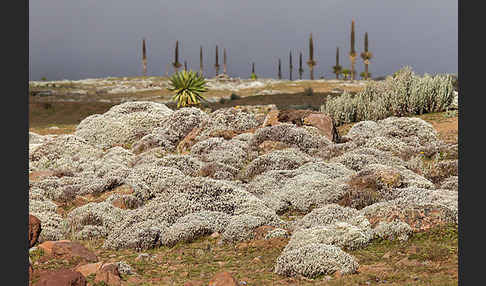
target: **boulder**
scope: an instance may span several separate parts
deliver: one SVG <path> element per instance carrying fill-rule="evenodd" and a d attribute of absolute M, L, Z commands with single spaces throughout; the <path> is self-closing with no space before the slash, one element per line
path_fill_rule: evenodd
<path fill-rule="evenodd" d="M 277 125 L 281 123 L 278 118 L 280 110 L 271 110 L 266 116 L 262 125 L 262 127 L 271 126 Z"/>
<path fill-rule="evenodd" d="M 38 248 L 43 250 L 47 255 L 52 255 L 52 249 L 55 244 L 61 242 L 69 242 L 69 240 L 61 240 L 57 241 L 45 241 L 38 245 Z"/>
<path fill-rule="evenodd" d="M 106 285 L 111 286 L 120 286 L 121 284 L 121 279 L 120 274 L 118 270 L 118 265 L 115 263 L 104 264 L 97 272 L 96 275 L 94 282 L 97 283 L 104 282 Z"/>
<path fill-rule="evenodd" d="M 38 246 L 46 252 L 46 254 L 51 255 L 57 258 L 61 258 L 65 259 L 70 260 L 74 259 L 79 260 L 86 262 L 97 262 L 98 260 L 97 256 L 91 251 L 79 243 L 66 240 L 60 241 L 48 241 L 43 243 Z"/>
<path fill-rule="evenodd" d="M 29 214 L 29 231 L 28 235 L 29 241 L 29 248 L 33 247 L 37 242 L 41 232 L 41 222 L 38 218 L 34 216 Z"/>
<path fill-rule="evenodd" d="M 59 270 L 48 272 L 41 274 L 39 281 L 34 285 L 39 286 L 86 286 L 87 284 L 86 278 L 79 272 L 67 269 Z"/>
<path fill-rule="evenodd" d="M 303 124 L 310 125 L 317 128 L 320 134 L 324 136 L 328 139 L 333 142 L 340 142 L 340 137 L 337 130 L 331 117 L 321 113 L 312 113 L 303 118 Z"/>
<path fill-rule="evenodd" d="M 74 270 L 80 272 L 84 276 L 86 277 L 97 272 L 99 270 L 100 270 L 103 265 L 103 262 L 98 262 L 96 263 L 92 263 L 81 265 L 75 268 Z"/>
<path fill-rule="evenodd" d="M 298 126 L 300 126 L 304 125 L 304 118 L 311 114 L 315 113 L 319 113 L 318 112 L 310 110 L 302 110 L 288 109 L 286 110 L 281 110 L 278 114 L 278 120 L 279 122 L 283 122 L 292 123 Z"/>

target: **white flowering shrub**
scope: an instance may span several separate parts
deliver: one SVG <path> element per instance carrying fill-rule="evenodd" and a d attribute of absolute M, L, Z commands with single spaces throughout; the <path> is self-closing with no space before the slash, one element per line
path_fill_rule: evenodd
<path fill-rule="evenodd" d="M 402 116 L 432 112 L 438 112 L 446 110 L 452 103 L 454 99 L 454 94 L 453 77 L 450 75 L 441 75 L 431 76 L 426 74 L 422 77 L 415 75 L 410 67 L 404 67 L 392 76 L 388 77 L 385 81 L 368 83 L 364 90 L 358 93 L 354 96 L 346 92 L 342 95 L 338 97 L 328 99 L 325 105 L 321 105 L 321 112 L 328 114 L 334 119 L 336 125 L 366 120 L 376 120 L 383 119 L 390 116 Z"/>

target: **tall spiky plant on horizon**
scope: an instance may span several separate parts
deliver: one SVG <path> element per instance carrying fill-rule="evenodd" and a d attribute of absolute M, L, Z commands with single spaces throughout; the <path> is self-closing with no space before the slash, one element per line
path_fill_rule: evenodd
<path fill-rule="evenodd" d="M 146 43 L 145 39 L 143 39 L 142 44 L 142 54 L 143 70 L 143 75 L 146 76 L 147 76 L 147 65 L 146 48 Z"/>
<path fill-rule="evenodd" d="M 188 61 L 184 60 L 184 71 L 187 71 L 187 62 Z"/>
<path fill-rule="evenodd" d="M 368 79 L 370 74 L 369 73 L 368 69 L 369 61 L 373 56 L 368 50 L 368 34 L 366 31 L 365 35 L 364 44 L 364 51 L 365 52 L 361 53 L 361 58 L 363 59 L 365 66 L 364 79 L 366 80 Z"/>
<path fill-rule="evenodd" d="M 289 55 L 289 80 L 292 81 L 292 73 L 293 69 L 292 60 L 292 54 L 290 50 Z"/>
<path fill-rule="evenodd" d="M 227 72 L 227 63 L 226 48 L 224 48 L 223 51 L 223 74 L 225 74 L 226 76 Z"/>
<path fill-rule="evenodd" d="M 200 46 L 200 74 L 202 78 L 203 75 L 203 53 L 202 46 Z"/>
<path fill-rule="evenodd" d="M 337 65 L 333 66 L 333 73 L 336 74 L 336 79 L 339 79 L 339 75 L 340 75 L 342 70 L 342 66 L 339 65 L 339 47 L 337 47 L 336 54 L 336 64 Z"/>
<path fill-rule="evenodd" d="M 280 81 L 282 77 L 281 68 L 281 60 L 279 57 L 278 62 L 278 78 Z"/>
<path fill-rule="evenodd" d="M 252 80 L 256 80 L 257 78 L 255 71 L 255 64 L 256 63 L 252 62 L 252 69 L 251 78 Z"/>
<path fill-rule="evenodd" d="M 312 33 L 310 34 L 309 43 L 309 59 L 307 62 L 308 65 L 310 69 L 310 79 L 313 80 L 314 80 L 314 76 L 313 69 L 316 64 L 316 63 L 314 60 L 314 54 L 313 56 L 314 51 L 312 35 Z"/>
<path fill-rule="evenodd" d="M 304 69 L 303 71 L 302 62 L 302 54 L 300 51 L 299 58 L 299 71 L 298 69 L 299 75 L 299 79 L 302 80 L 302 76 Z"/>
<path fill-rule="evenodd" d="M 179 68 L 181 67 L 181 65 L 179 61 L 179 43 L 177 39 L 176 44 L 175 51 L 175 55 L 174 62 L 172 64 L 175 70 L 175 73 L 177 73 Z"/>
<path fill-rule="evenodd" d="M 356 55 L 355 46 L 355 23 L 353 18 L 351 26 L 351 36 L 350 51 L 349 55 L 351 63 L 351 79 L 354 80 L 355 80 L 355 73 L 356 75 L 355 66 Z"/>
<path fill-rule="evenodd" d="M 218 76 L 219 72 L 219 68 L 220 66 L 218 62 L 218 47 L 216 44 L 215 55 L 215 63 L 214 67 L 215 67 L 216 76 Z"/>

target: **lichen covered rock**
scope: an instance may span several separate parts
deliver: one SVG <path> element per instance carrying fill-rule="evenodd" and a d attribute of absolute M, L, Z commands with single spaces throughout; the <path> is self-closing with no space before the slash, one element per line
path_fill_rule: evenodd
<path fill-rule="evenodd" d="M 164 119 L 174 112 L 163 104 L 152 102 L 139 101 L 141 102 L 128 102 L 114 106 L 109 110 L 103 114 L 97 114 L 89 116 L 79 123 L 74 134 L 84 139 L 91 144 L 103 148 L 110 148 L 118 145 L 125 146 L 129 146 L 146 135 L 151 133 L 153 129 L 161 126 Z"/>
<path fill-rule="evenodd" d="M 312 243 L 302 247 L 282 252 L 282 253 L 277 259 L 275 269 L 275 273 L 286 276 L 292 276 L 301 275 L 305 277 L 312 278 L 321 275 L 331 275 L 338 271 L 342 274 L 351 274 L 356 272 L 358 267 L 358 263 L 355 258 L 345 252 L 336 246 L 317 243 Z"/>

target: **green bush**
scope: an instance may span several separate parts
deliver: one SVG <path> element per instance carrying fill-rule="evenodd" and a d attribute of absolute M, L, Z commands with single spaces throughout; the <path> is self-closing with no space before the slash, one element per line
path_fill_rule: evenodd
<path fill-rule="evenodd" d="M 227 99 L 223 97 L 219 99 L 219 103 L 221 104 L 225 104 L 227 101 Z"/>
<path fill-rule="evenodd" d="M 334 120 L 336 125 L 366 120 L 378 120 L 393 116 L 403 116 L 444 111 L 450 106 L 454 97 L 453 78 L 449 75 L 441 75 L 431 76 L 426 74 L 422 77 L 416 76 L 409 67 L 405 67 L 383 81 L 376 82 L 374 81 L 367 83 L 363 91 L 353 96 L 345 92 L 342 96 L 328 99 L 325 105 L 321 105 L 321 111 L 331 116 Z"/>
<path fill-rule="evenodd" d="M 242 97 L 234 93 L 232 93 L 230 97 L 231 101 L 232 100 L 240 99 Z"/>

